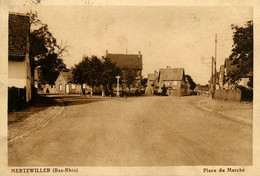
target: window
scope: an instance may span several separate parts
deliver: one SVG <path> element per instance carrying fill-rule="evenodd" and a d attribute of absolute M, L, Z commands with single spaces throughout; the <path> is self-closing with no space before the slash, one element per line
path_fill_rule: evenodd
<path fill-rule="evenodd" d="M 62 84 L 59 84 L 59 90 L 62 90 Z"/>
<path fill-rule="evenodd" d="M 177 81 L 173 81 L 173 85 L 177 86 L 175 85 L 177 85 Z"/>
<path fill-rule="evenodd" d="M 76 85 L 74 84 L 72 84 L 72 89 L 76 89 Z"/>

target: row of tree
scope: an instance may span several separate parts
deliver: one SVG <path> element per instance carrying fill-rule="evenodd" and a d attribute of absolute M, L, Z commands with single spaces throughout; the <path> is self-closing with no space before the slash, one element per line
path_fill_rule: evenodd
<path fill-rule="evenodd" d="M 113 85 L 116 84 L 116 76 L 121 74 L 122 73 L 120 68 L 116 67 L 116 65 L 106 58 L 99 58 L 95 56 L 90 57 L 86 56 L 84 56 L 81 61 L 72 68 L 72 71 L 73 77 L 71 81 L 74 83 L 82 85 L 81 86 L 82 91 L 83 89 L 83 84 L 88 84 L 91 88 L 91 94 L 93 93 L 92 91 L 95 86 L 102 86 L 105 93 L 105 94 L 109 94 L 113 89 Z"/>

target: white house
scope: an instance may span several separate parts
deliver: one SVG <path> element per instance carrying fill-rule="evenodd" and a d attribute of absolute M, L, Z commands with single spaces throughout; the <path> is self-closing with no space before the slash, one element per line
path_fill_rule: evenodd
<path fill-rule="evenodd" d="M 8 59 L 8 87 L 25 88 L 26 88 L 26 102 L 29 102 L 31 99 L 31 85 L 33 81 L 32 78 L 33 80 L 31 73 L 31 63 L 29 57 L 29 49 L 30 45 L 29 43 L 30 27 L 30 23 L 29 16 L 21 14 L 11 13 L 9 15 L 9 45 L 8 50 L 9 48 Z"/>

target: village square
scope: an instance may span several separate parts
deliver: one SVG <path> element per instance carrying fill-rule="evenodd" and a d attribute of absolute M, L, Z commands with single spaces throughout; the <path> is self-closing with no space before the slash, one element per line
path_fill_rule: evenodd
<path fill-rule="evenodd" d="M 130 12 L 134 9 L 119 9 L 114 17 L 113 10 L 109 10 L 107 17 L 96 21 L 90 14 L 87 19 L 82 15 L 82 23 L 76 25 L 85 25 L 86 29 L 70 33 L 72 41 L 76 40 L 79 44 L 72 47 L 62 41 L 55 29 L 60 29 L 58 24 L 51 28 L 53 17 L 32 11 L 22 12 L 14 10 L 9 12 L 8 79 L 8 166 L 15 166 L 188 166 L 211 165 L 252 165 L 253 86 L 253 23 L 250 9 L 245 11 L 246 16 L 240 21 L 231 22 L 227 19 L 225 30 L 229 31 L 227 37 L 232 42 L 225 45 L 222 31 L 223 27 L 209 34 L 210 38 L 205 39 L 209 44 L 203 44 L 199 41 L 195 45 L 189 46 L 191 35 L 198 35 L 200 40 L 207 34 L 192 33 L 189 26 L 183 25 L 179 32 L 184 32 L 186 36 L 171 45 L 170 40 L 163 35 L 169 36 L 168 27 L 173 24 L 182 26 L 181 19 L 177 22 L 167 21 L 167 15 L 158 15 L 163 12 L 159 10 L 157 15 L 150 18 L 151 13 L 148 9 L 133 11 L 132 17 L 127 17 L 126 12 Z M 203 22 L 203 15 L 199 16 L 185 11 L 185 18 L 191 17 L 192 25 L 197 25 L 199 19 Z M 121 36 L 118 40 L 112 38 L 123 31 L 128 31 L 125 38 Z M 90 44 L 86 46 L 80 42 L 83 36 L 89 40 Z M 199 54 L 210 44 L 212 49 L 204 55 Z M 181 53 L 179 60 L 174 60 L 176 56 L 171 56 L 170 52 Z M 120 15 L 128 19 L 129 24 L 118 20 Z M 89 9 L 90 13 L 100 15 L 100 10 Z M 68 18 L 69 28 L 73 28 L 74 20 Z M 94 29 L 97 22 L 102 24 L 102 29 Z M 68 29 L 64 29 L 63 37 L 68 36 Z M 132 34 L 132 28 L 143 32 Z M 138 28 L 138 20 L 146 24 Z M 191 53 L 199 50 L 197 58 Z M 86 31 L 92 34 L 85 34 L 80 37 L 80 33 Z M 211 19 L 205 16 L 206 21 L 210 24 Z M 155 29 L 156 23 L 163 29 Z M 82 50 L 86 52 L 81 53 L 80 45 L 84 46 Z M 223 19 L 218 14 L 215 19 Z M 89 20 L 92 25 L 83 22 Z M 173 32 L 179 28 L 172 27 Z M 153 26 L 147 30 L 145 26 Z M 225 25 L 221 20 L 218 24 Z M 165 13 L 171 13 L 168 8 Z M 161 24 L 162 18 L 166 24 Z M 68 56 L 69 52 L 76 52 Z M 227 53 L 222 52 L 227 48 Z M 145 20 L 141 18 L 146 15 Z M 154 13 L 158 11 L 152 9 Z M 154 31 L 158 36 L 154 36 Z M 129 38 L 125 39 L 129 33 Z"/>

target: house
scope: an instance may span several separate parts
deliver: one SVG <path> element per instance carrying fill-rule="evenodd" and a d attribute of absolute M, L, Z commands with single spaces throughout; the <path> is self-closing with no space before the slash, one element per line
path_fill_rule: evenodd
<path fill-rule="evenodd" d="M 204 85 L 196 84 L 196 86 L 195 90 L 197 93 L 197 95 L 204 95 L 202 94 L 206 95 L 209 95 L 210 86 L 208 85 Z"/>
<path fill-rule="evenodd" d="M 32 98 L 32 91 L 33 77 L 31 71 L 31 66 L 32 64 L 29 58 L 29 49 L 30 45 L 29 41 L 30 35 L 30 21 L 29 16 L 23 14 L 13 13 L 9 13 L 9 37 L 8 35 L 9 40 L 8 53 L 8 88 L 14 87 L 18 89 L 25 89 L 25 102 L 29 102 Z"/>
<path fill-rule="evenodd" d="M 167 93 L 168 95 L 177 96 L 182 96 L 187 95 L 187 83 L 185 80 L 185 73 L 183 68 L 170 68 L 168 65 L 167 68 L 160 69 L 159 72 L 159 78 L 158 76 L 159 82 L 159 91 L 161 92 L 163 87 L 165 86 L 167 89 Z"/>
<path fill-rule="evenodd" d="M 225 87 L 225 69 L 224 65 L 220 65 L 220 68 L 218 76 L 219 76 L 218 79 L 219 90 L 220 89 L 224 89 Z"/>
<path fill-rule="evenodd" d="M 225 61 L 224 65 L 225 71 L 225 77 L 227 80 L 230 76 L 230 72 L 233 70 L 238 68 L 236 68 L 237 66 L 238 65 L 233 65 L 232 62 L 233 61 L 229 58 L 226 58 Z M 239 80 L 238 85 L 240 85 L 244 87 L 249 88 L 247 84 L 249 80 L 249 79 L 253 77 L 253 72 L 251 72 L 247 74 L 240 78 L 240 82 Z M 235 87 L 236 86 L 228 82 L 226 84 L 226 88 L 231 88 L 231 89 Z"/>
<path fill-rule="evenodd" d="M 140 50 L 138 54 L 112 54 L 107 52 L 109 51 L 106 51 L 106 58 L 111 59 L 109 60 L 122 70 L 123 77 L 124 77 L 125 73 L 127 69 L 130 69 L 135 71 L 137 76 L 136 77 L 134 82 L 131 86 L 131 89 L 138 89 L 141 87 L 142 71 L 142 56 Z M 127 89 L 124 78 L 122 80 L 121 90 L 122 89 L 124 90 Z"/>
<path fill-rule="evenodd" d="M 71 71 L 69 72 L 60 72 L 60 73 L 55 82 L 56 92 L 57 93 L 80 93 L 81 91 L 81 85 L 72 83 L 71 79 L 72 77 L 73 76 Z"/>
<path fill-rule="evenodd" d="M 158 87 L 158 79 L 159 75 L 157 71 L 154 71 L 154 73 L 149 73 L 147 79 L 147 84 L 145 92 L 145 94 L 149 94 L 148 95 L 154 94 L 154 92 Z"/>

